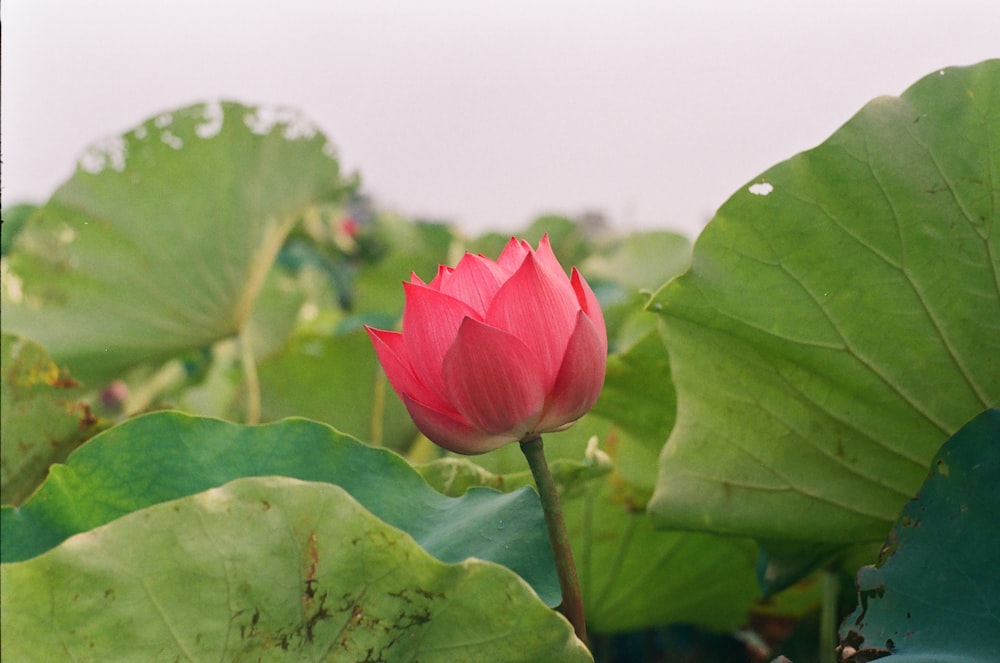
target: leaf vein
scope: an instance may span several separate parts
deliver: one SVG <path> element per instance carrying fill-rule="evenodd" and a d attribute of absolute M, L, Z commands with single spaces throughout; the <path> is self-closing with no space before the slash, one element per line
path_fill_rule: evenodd
<path fill-rule="evenodd" d="M 977 382 L 953 345 L 937 317 L 932 310 L 922 290 L 904 265 L 900 271 L 914 292 L 923 309 L 942 342 L 951 360 L 968 386 L 980 401 L 984 408 L 989 406 L 989 399 L 984 388 Z M 975 227 L 972 216 L 958 195 L 954 185 L 929 146 L 914 134 L 912 128 L 907 127 L 907 131 L 913 141 L 923 149 L 946 184 L 952 199 L 970 224 Z M 899 226 L 899 216 L 881 180 L 872 166 L 871 171 L 894 215 Z M 987 254 L 991 253 L 988 240 L 986 244 Z M 992 267 L 996 281 L 995 263 Z"/>
<path fill-rule="evenodd" d="M 880 380 L 889 390 L 897 395 L 916 412 L 946 435 L 950 434 L 950 430 L 945 423 L 939 420 L 928 410 L 919 403 L 917 399 L 897 384 L 887 377 L 885 371 L 877 366 L 874 360 L 866 357 L 856 348 L 819 297 L 798 277 L 790 271 L 787 266 L 781 263 L 780 267 L 792 280 L 798 284 L 807 295 L 817 306 L 843 343 L 845 351 L 859 363 Z"/>

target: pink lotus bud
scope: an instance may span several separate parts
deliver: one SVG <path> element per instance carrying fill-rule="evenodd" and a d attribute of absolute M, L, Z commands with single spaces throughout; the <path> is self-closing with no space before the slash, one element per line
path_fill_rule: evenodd
<path fill-rule="evenodd" d="M 107 408 L 111 410 L 118 411 L 122 409 L 129 396 L 129 390 L 127 384 L 121 380 L 115 380 L 104 387 L 100 393 L 100 399 L 102 404 Z"/>
<path fill-rule="evenodd" d="M 406 296 L 401 333 L 366 328 L 389 381 L 406 406 L 417 427 L 433 442 L 456 453 L 477 454 L 541 433 L 564 429 L 586 413 L 597 400 L 605 377 L 607 338 L 603 315 L 593 291 L 574 267 L 569 279 L 555 257 L 546 235 L 536 251 L 525 241 L 512 238 L 495 263 L 481 255 L 466 254 L 455 268 L 441 266 L 435 278 L 426 284 L 414 274 L 404 285 Z"/>

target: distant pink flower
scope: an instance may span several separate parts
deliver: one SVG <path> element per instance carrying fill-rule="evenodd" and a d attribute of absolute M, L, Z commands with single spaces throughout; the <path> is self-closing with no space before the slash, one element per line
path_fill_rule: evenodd
<path fill-rule="evenodd" d="M 358 231 L 358 222 L 351 216 L 347 216 L 340 220 L 340 230 L 346 235 L 351 238 L 356 238 Z"/>
<path fill-rule="evenodd" d="M 392 387 L 403 401 L 417 426 L 432 442 L 452 451 L 467 454 L 483 453 L 530 435 L 564 429 L 592 408 L 602 388 L 605 375 L 607 338 L 603 315 L 594 293 L 575 267 L 567 278 L 545 235 L 536 251 L 525 241 L 512 238 L 495 263 L 481 255 L 466 254 L 455 268 L 440 266 L 436 277 L 426 284 L 414 274 L 404 285 L 406 296 L 401 333 L 367 328 L 375 349 Z"/>
<path fill-rule="evenodd" d="M 120 410 L 128 399 L 129 391 L 127 384 L 121 380 L 115 380 L 104 387 L 100 393 L 99 397 L 103 405 L 108 408 L 114 410 Z"/>

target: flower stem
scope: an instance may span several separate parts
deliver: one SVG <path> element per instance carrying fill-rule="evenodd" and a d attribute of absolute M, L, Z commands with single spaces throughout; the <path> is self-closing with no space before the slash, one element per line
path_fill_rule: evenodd
<path fill-rule="evenodd" d="M 259 377 L 248 328 L 244 328 L 239 335 L 238 341 L 246 391 L 246 424 L 257 424 L 260 420 L 261 398 Z"/>
<path fill-rule="evenodd" d="M 520 446 L 527 460 L 537 487 L 546 521 L 563 599 L 560 610 L 572 625 L 577 636 L 584 644 L 588 645 L 582 598 L 575 565 L 556 487 L 544 455 L 542 438 L 539 434 L 521 441 Z"/>
<path fill-rule="evenodd" d="M 837 642 L 837 605 L 840 588 L 840 580 L 839 573 L 832 569 L 826 569 L 821 572 L 822 584 L 822 606 L 821 611 L 819 659 L 821 663 L 835 663 L 835 649 Z"/>

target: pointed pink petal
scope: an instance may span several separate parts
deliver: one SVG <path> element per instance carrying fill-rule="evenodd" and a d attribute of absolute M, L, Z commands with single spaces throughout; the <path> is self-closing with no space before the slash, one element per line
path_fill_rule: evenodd
<path fill-rule="evenodd" d="M 467 317 L 462 323 L 455 342 L 444 361 L 445 384 L 450 403 L 477 428 L 489 434 L 508 434 L 518 437 L 532 428 L 540 415 L 545 402 L 544 378 L 529 348 L 522 342 L 508 333 Z"/>
<path fill-rule="evenodd" d="M 411 272 L 410 278 L 409 282 L 421 285 L 427 285 L 415 272 Z"/>
<path fill-rule="evenodd" d="M 506 274 L 511 275 L 522 265 L 525 256 L 531 251 L 530 246 L 525 242 L 519 242 L 516 238 L 512 237 L 497 259 L 497 264 Z"/>
<path fill-rule="evenodd" d="M 450 278 L 441 287 L 442 292 L 468 304 L 473 308 L 483 317 L 489 304 L 505 278 L 501 269 L 494 263 L 481 256 L 466 253 L 454 270 Z"/>
<path fill-rule="evenodd" d="M 431 288 L 437 290 L 441 290 L 443 285 L 450 277 L 453 271 L 453 268 L 443 265 L 439 265 L 437 273 L 433 279 L 426 285 Z"/>
<path fill-rule="evenodd" d="M 475 310 L 463 303 L 428 286 L 405 283 L 406 297 L 402 324 L 406 353 L 413 371 L 436 396 L 436 401 L 447 401 L 441 370 L 444 358 L 455 339 L 464 317 L 479 317 Z"/>
<path fill-rule="evenodd" d="M 600 394 L 604 382 L 606 366 L 606 341 L 601 337 L 592 320 L 581 310 L 577 317 L 577 322 L 569 341 L 557 379 L 549 395 L 548 404 L 535 432 L 545 432 L 557 430 L 578 419 L 591 409 Z"/>
<path fill-rule="evenodd" d="M 554 277 L 539 265 L 535 254 L 528 254 L 519 270 L 501 286 L 487 312 L 485 322 L 506 331 L 520 339 L 527 345 L 545 377 L 544 389 L 548 390 L 553 383 L 559 370 L 569 337 L 575 324 L 576 314 L 580 310 L 574 290 L 566 277 Z"/>
<path fill-rule="evenodd" d="M 456 414 L 451 414 L 435 409 L 404 395 L 403 400 L 408 412 L 420 431 L 434 443 L 450 451 L 462 454 L 478 454 L 490 451 L 515 440 L 511 437 L 490 435 L 479 430 Z"/>
<path fill-rule="evenodd" d="M 538 249 L 535 253 L 535 257 L 537 258 L 540 265 L 547 270 L 554 276 L 566 277 L 565 271 L 552 250 L 550 241 L 546 232 L 540 240 Z"/>
<path fill-rule="evenodd" d="M 584 278 L 575 267 L 572 269 L 571 284 L 577 296 L 580 305 L 582 309 L 589 317 L 594 324 L 602 340 L 606 354 L 607 348 L 607 335 L 605 322 L 601 308 L 596 296 Z"/>
<path fill-rule="evenodd" d="M 391 386 L 400 398 L 407 394 L 415 398 L 428 403 L 439 403 L 442 399 L 434 396 L 413 372 L 407 354 L 402 334 L 395 332 L 380 330 L 365 326 L 376 352 L 377 357 L 385 372 Z"/>

